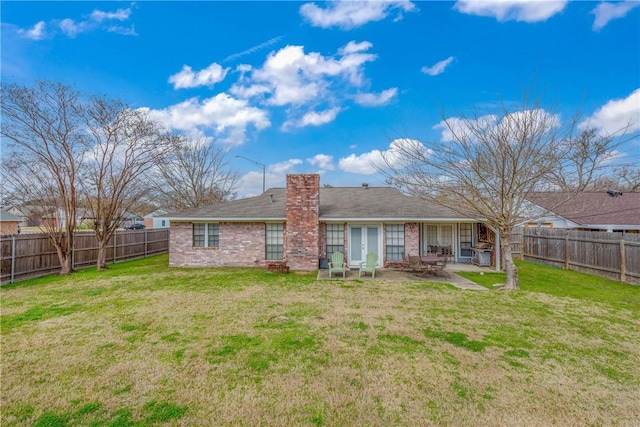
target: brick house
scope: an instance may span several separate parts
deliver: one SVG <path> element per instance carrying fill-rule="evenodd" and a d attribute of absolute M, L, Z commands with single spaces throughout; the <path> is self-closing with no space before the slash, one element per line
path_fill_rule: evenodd
<path fill-rule="evenodd" d="M 320 187 L 320 176 L 316 174 L 295 174 L 286 176 L 286 188 L 271 188 L 259 196 L 221 203 L 213 206 L 165 215 L 170 222 L 170 266 L 263 266 L 273 263 L 285 263 L 293 270 L 315 270 L 334 252 L 343 252 L 350 266 L 357 266 L 369 252 L 377 252 L 380 268 L 402 261 L 404 254 L 417 255 L 431 251 L 436 247 L 448 247 L 456 262 L 466 262 L 472 258 L 471 246 L 482 240 L 495 243 L 493 233 L 479 221 L 464 217 L 453 211 L 404 194 L 394 188 L 388 187 Z"/>
<path fill-rule="evenodd" d="M 18 234 L 19 229 L 19 225 L 22 220 L 23 219 L 11 213 L 4 210 L 0 210 L 0 236 L 9 235 L 13 235 Z"/>
<path fill-rule="evenodd" d="M 535 211 L 539 213 L 538 219 L 522 224 L 528 226 L 538 226 L 552 228 L 615 232 L 640 233 L 640 192 L 632 192 L 624 193 L 612 190 L 585 192 L 577 194 L 558 192 L 535 193 L 528 196 L 528 201 L 533 204 Z"/>

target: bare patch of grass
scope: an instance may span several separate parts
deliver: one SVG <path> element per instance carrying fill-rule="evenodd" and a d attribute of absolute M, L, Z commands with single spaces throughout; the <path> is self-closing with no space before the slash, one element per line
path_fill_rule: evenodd
<path fill-rule="evenodd" d="M 633 425 L 640 417 L 640 307 L 615 301 L 626 297 L 609 296 L 602 302 L 587 291 L 560 293 L 560 289 L 527 291 L 527 279 L 522 279 L 523 292 L 466 292 L 427 282 L 345 281 L 315 281 L 315 274 L 274 275 L 259 269 L 175 269 L 166 267 L 166 256 L 115 265 L 102 275 L 91 271 L 0 288 L 2 300 L 2 368 L 0 422 L 3 426 L 34 425 L 328 425 Z M 598 287 L 592 291 L 616 293 L 619 287 Z M 526 278 L 529 264 L 521 264 L 520 273 Z M 536 274 L 554 274 L 543 269 Z"/>

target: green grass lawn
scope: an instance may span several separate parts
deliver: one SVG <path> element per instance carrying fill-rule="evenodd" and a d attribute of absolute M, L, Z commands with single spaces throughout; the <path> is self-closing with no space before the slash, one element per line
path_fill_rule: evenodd
<path fill-rule="evenodd" d="M 107 272 L 84 270 L 67 277 L 47 277 L 1 288 L 1 379 L 0 425 L 67 426 L 222 425 L 360 425 L 457 426 L 638 425 L 640 421 L 640 288 L 530 263 L 519 263 L 521 291 L 466 292 L 440 283 L 372 281 L 316 281 L 315 273 L 279 275 L 256 269 L 169 269 L 166 255 L 108 266 Z M 471 279 L 489 287 L 504 280 L 499 274 L 469 275 Z"/>

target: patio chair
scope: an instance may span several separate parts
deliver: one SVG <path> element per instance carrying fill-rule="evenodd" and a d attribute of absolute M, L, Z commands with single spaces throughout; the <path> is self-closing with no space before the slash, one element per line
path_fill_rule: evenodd
<path fill-rule="evenodd" d="M 367 254 L 366 258 L 366 262 L 361 262 L 359 265 L 359 277 L 361 277 L 363 273 L 371 273 L 372 279 L 376 278 L 375 277 L 376 267 L 378 259 L 378 255 L 372 252 Z"/>
<path fill-rule="evenodd" d="M 346 277 L 346 270 L 347 266 L 344 260 L 344 254 L 340 252 L 334 252 L 331 256 L 331 260 L 328 266 L 329 274 L 329 278 L 331 278 L 333 273 L 342 273 L 343 277 Z"/>
<path fill-rule="evenodd" d="M 431 271 L 434 275 L 438 275 L 442 274 L 444 276 L 449 277 L 449 273 L 445 270 L 448 263 L 449 257 L 449 255 L 443 255 L 440 259 L 436 264 L 431 266 L 432 270 Z"/>

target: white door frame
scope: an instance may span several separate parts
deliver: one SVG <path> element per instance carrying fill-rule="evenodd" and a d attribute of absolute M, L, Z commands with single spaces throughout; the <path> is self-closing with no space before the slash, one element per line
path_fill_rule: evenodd
<path fill-rule="evenodd" d="M 369 252 L 378 252 L 378 266 L 382 266 L 384 255 L 382 251 L 383 247 L 382 243 L 383 237 L 382 228 L 383 230 L 382 224 L 357 224 L 348 224 L 348 261 L 350 267 L 357 267 L 360 262 L 366 261 L 366 254 Z M 369 245 L 367 229 L 377 229 L 377 248 L 371 248 Z M 361 228 L 361 235 L 360 242 L 352 242 L 352 229 L 356 228 Z M 360 247 L 360 259 L 356 259 L 352 256 L 357 247 Z"/>

